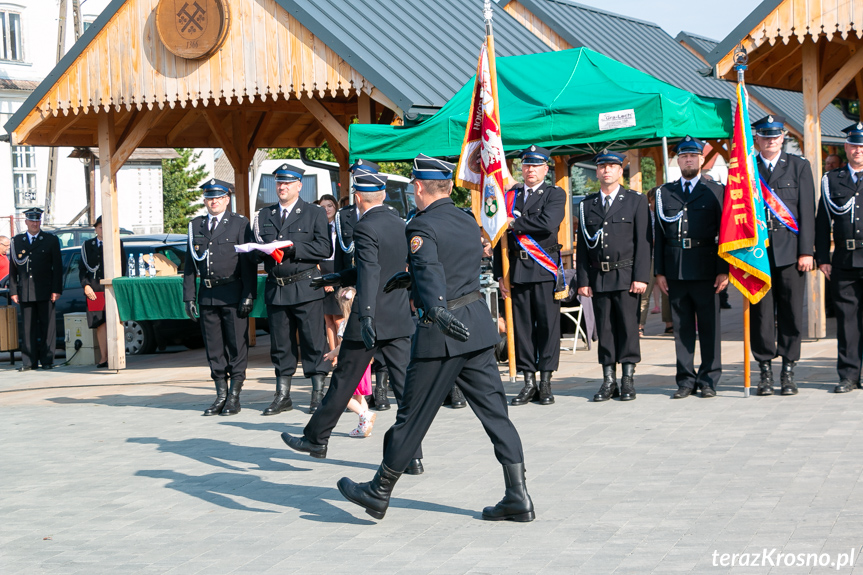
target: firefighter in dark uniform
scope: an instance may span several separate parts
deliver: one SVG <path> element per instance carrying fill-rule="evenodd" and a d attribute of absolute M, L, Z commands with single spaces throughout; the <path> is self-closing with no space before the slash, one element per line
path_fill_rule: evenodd
<path fill-rule="evenodd" d="M 56 328 L 55 303 L 63 291 L 63 269 L 60 243 L 55 235 L 41 230 L 42 208 L 32 208 L 24 212 L 27 231 L 12 238 L 10 253 L 9 288 L 12 302 L 18 304 L 22 312 L 23 330 L 22 366 L 19 371 L 36 370 L 41 362 L 42 369 L 52 369 L 56 347 Z"/>
<path fill-rule="evenodd" d="M 492 441 L 497 459 L 503 466 L 507 493 L 500 503 L 483 511 L 483 519 L 529 521 L 534 519 L 533 505 L 525 486 L 523 451 L 520 438 L 507 413 L 506 397 L 492 349 L 500 337 L 479 288 L 482 245 L 476 220 L 455 206 L 450 197 L 454 164 L 421 155 L 414 160 L 413 175 L 418 213 L 406 226 L 410 272 L 395 274 L 384 290 L 410 286 L 413 303 L 421 312 L 421 320 L 414 335 L 405 386 L 404 402 L 400 402 L 395 424 L 385 435 L 383 460 L 372 482 L 358 484 L 345 477 L 338 482 L 338 489 L 348 500 L 365 508 L 367 513 L 378 519 L 384 518 L 394 486 L 420 445 L 444 399 L 457 377 L 464 395 Z"/>
<path fill-rule="evenodd" d="M 597 175 L 601 188 L 600 192 L 587 196 L 579 205 L 579 225 L 581 235 L 577 244 L 577 276 L 578 294 L 592 298 L 599 340 L 598 353 L 599 362 L 603 367 L 603 383 L 593 400 L 600 402 L 619 396 L 622 401 L 635 400 L 634 376 L 635 364 L 640 362 L 639 305 L 641 294 L 645 292 L 650 278 L 650 238 L 652 234 L 647 198 L 639 193 L 622 187 L 619 182 L 623 172 L 623 155 L 605 150 L 595 157 Z M 619 391 L 616 378 L 616 363 L 621 363 L 622 375 Z"/>
<path fill-rule="evenodd" d="M 830 280 L 834 301 L 837 329 L 838 356 L 837 369 L 840 381 L 834 389 L 835 393 L 846 393 L 863 384 L 863 375 L 861 371 L 861 358 L 863 354 L 863 224 L 860 219 L 863 214 L 863 136 L 863 123 L 858 123 L 843 130 L 847 135 L 844 146 L 848 162 L 847 167 L 833 170 L 823 176 L 821 194 L 816 221 L 815 254 L 819 269 Z M 830 253 L 831 229 L 834 248 L 832 258 Z"/>
<path fill-rule="evenodd" d="M 202 186 L 204 201 L 208 214 L 196 217 L 189 223 L 187 251 L 190 257 L 184 268 L 183 294 L 187 315 L 197 322 L 199 317 L 208 361 L 216 390 L 216 400 L 202 415 L 233 415 L 240 412 L 240 392 L 246 377 L 249 340 L 249 315 L 253 308 L 257 290 L 256 265 L 253 255 L 236 253 L 235 246 L 253 241 L 249 220 L 243 216 L 229 211 L 232 184 L 212 178 Z M 199 276 L 201 285 L 196 289 L 196 280 Z"/>
<path fill-rule="evenodd" d="M 316 410 L 322 400 L 325 375 L 322 358 L 326 343 L 323 305 L 324 291 L 312 289 L 311 278 L 320 276 L 317 267 L 318 262 L 331 254 L 333 248 L 326 214 L 323 209 L 300 198 L 304 170 L 286 163 L 278 167 L 273 173 L 280 203 L 261 209 L 255 216 L 254 233 L 258 243 L 293 241 L 292 245 L 282 248 L 283 258 L 280 262 L 270 255 L 263 257 L 267 274 L 265 293 L 271 337 L 271 357 L 276 372 L 276 392 L 273 402 L 264 410 L 263 415 L 274 415 L 293 408 L 290 393 L 292 376 L 296 371 L 298 360 L 298 333 L 303 372 L 313 382 L 309 413 Z"/>
<path fill-rule="evenodd" d="M 356 285 L 357 292 L 344 334 L 336 367 L 328 390 L 321 404 L 306 426 L 301 438 L 282 433 L 281 437 L 288 446 L 317 458 L 325 458 L 331 433 L 348 404 L 365 370 L 374 356 L 382 354 L 392 374 L 393 389 L 400 404 L 403 396 L 406 370 L 410 356 L 411 337 L 415 328 L 407 292 L 403 288 L 384 293 L 385 282 L 394 275 L 405 270 L 407 246 L 402 240 L 405 224 L 396 211 L 382 203 L 386 197 L 386 175 L 358 170 L 353 175 L 354 199 L 360 217 L 353 231 L 355 268 L 327 275 L 312 282 L 315 287 Z M 421 454 L 420 450 L 404 472 L 411 474 L 422 473 Z"/>
<path fill-rule="evenodd" d="M 556 281 L 555 275 L 538 263 L 516 240 L 516 235 L 530 235 L 556 264 L 560 262 L 558 230 L 565 214 L 566 194 L 562 188 L 544 183 L 551 152 L 535 145 L 521 152 L 524 184 L 519 184 L 514 188 L 516 196 L 512 212 L 515 217 L 509 220 L 508 244 L 510 263 L 510 292 L 500 291 L 504 298 L 512 297 L 516 360 L 516 368 L 524 374 L 525 386 L 512 401 L 513 406 L 524 405 L 533 400 L 543 405 L 555 403 L 550 386 L 552 373 L 558 369 L 560 353 L 560 306 L 554 296 Z M 503 287 L 501 249 L 497 246 L 494 259 L 495 276 Z M 539 389 L 536 383 L 535 371 L 540 371 Z"/>
<path fill-rule="evenodd" d="M 774 393 L 771 359 L 782 357 L 780 381 L 782 395 L 795 395 L 798 391 L 794 378 L 794 367 L 800 356 L 803 322 L 803 308 L 805 288 L 805 273 L 813 269 L 815 222 L 814 180 L 809 163 L 805 159 L 782 152 L 784 118 L 777 116 L 766 116 L 752 125 L 756 132 L 755 140 L 760 152 L 757 160 L 759 173 L 773 194 L 765 209 L 769 236 L 768 253 L 772 286 L 760 302 L 751 306 L 751 345 L 754 358 L 758 361 L 761 374 L 757 395 L 770 395 Z"/>
<path fill-rule="evenodd" d="M 675 148 L 682 176 L 679 180 L 662 185 L 656 194 L 656 220 L 654 254 L 654 266 L 657 284 L 670 297 L 677 361 L 676 381 L 679 389 L 672 397 L 678 399 L 687 397 L 699 386 L 703 397 L 715 397 L 715 390 L 721 376 L 721 344 L 718 294 L 728 285 L 728 264 L 718 256 L 718 238 L 721 220 L 724 192 L 722 185 L 699 177 L 704 162 L 703 143 L 687 135 Z M 697 372 L 694 368 L 696 325 L 701 354 L 701 364 Z"/>

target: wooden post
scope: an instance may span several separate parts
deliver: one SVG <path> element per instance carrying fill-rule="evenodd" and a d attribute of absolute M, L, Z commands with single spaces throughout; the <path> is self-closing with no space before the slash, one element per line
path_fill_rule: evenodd
<path fill-rule="evenodd" d="M 573 264 L 573 234 L 572 223 L 571 200 L 570 179 L 568 161 L 568 156 L 558 156 L 554 158 L 555 184 L 566 192 L 566 196 L 565 213 L 563 221 L 558 231 L 558 241 L 562 246 L 561 255 L 564 261 L 564 267 L 572 270 Z"/>
<path fill-rule="evenodd" d="M 103 258 L 104 272 L 108 359 L 109 369 L 116 370 L 122 369 L 126 367 L 124 332 L 119 316 L 112 284 L 113 279 L 122 275 L 122 268 L 118 218 L 118 203 L 115 178 L 112 162 L 116 146 L 116 140 L 114 130 L 114 111 L 98 112 L 98 135 L 103 235 Z"/>
<path fill-rule="evenodd" d="M 820 84 L 819 61 L 819 53 L 817 44 L 809 39 L 804 39 L 802 47 L 802 81 L 804 105 L 804 155 L 810 164 L 814 180 L 816 204 L 820 198 L 822 163 L 819 97 Z M 824 279 L 820 272 L 814 270 L 807 274 L 808 334 L 810 338 L 826 338 L 826 324 L 824 304 Z"/>
<path fill-rule="evenodd" d="M 744 397 L 750 397 L 751 377 L 751 361 L 750 357 L 751 351 L 750 314 L 750 302 L 748 298 L 744 296 L 743 301 L 743 328 L 744 358 L 743 362 L 744 366 Z"/>
<path fill-rule="evenodd" d="M 635 191 L 643 192 L 643 186 L 641 166 L 640 157 L 641 159 L 641 153 L 639 149 L 628 150 L 626 155 L 629 163 L 629 188 Z"/>
<path fill-rule="evenodd" d="M 234 175 L 235 188 L 236 208 L 237 212 L 252 220 L 250 204 L 249 183 L 249 163 L 244 163 L 239 168 L 235 166 Z M 253 348 L 256 344 L 256 337 L 255 318 L 249 317 L 249 346 Z M 251 155 L 255 154 L 253 149 Z"/>

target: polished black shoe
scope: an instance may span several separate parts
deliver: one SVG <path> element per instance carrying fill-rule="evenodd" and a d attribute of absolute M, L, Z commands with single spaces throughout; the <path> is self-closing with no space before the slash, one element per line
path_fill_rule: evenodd
<path fill-rule="evenodd" d="M 785 396 L 791 395 L 795 395 L 798 393 L 798 389 L 794 379 L 794 371 L 795 363 L 787 360 L 783 360 L 782 370 L 780 374 L 781 394 Z"/>
<path fill-rule="evenodd" d="M 504 498 L 494 506 L 484 508 L 482 514 L 483 520 L 496 521 L 508 520 L 519 522 L 529 522 L 535 519 L 534 506 L 526 488 L 524 463 L 503 465 L 505 484 L 506 488 Z"/>
<path fill-rule="evenodd" d="M 312 386 L 312 390 L 309 409 L 309 414 L 315 413 L 319 407 L 323 399 L 324 393 L 323 391 L 325 375 L 323 374 L 315 374 L 311 376 Z"/>
<path fill-rule="evenodd" d="M 732 309 L 732 308 L 731 304 L 726 301 L 727 302 L 722 302 L 720 305 L 720 309 Z"/>
<path fill-rule="evenodd" d="M 44 370 L 50 370 L 55 368 L 55 365 L 52 363 L 48 363 L 50 364 L 44 364 L 40 367 Z"/>
<path fill-rule="evenodd" d="M 388 397 L 388 380 L 389 376 L 388 372 L 385 368 L 384 370 L 375 371 L 375 380 L 376 380 L 374 392 L 374 410 L 381 411 L 389 410 L 391 407 Z"/>
<path fill-rule="evenodd" d="M 517 396 L 511 400 L 511 406 L 518 406 L 525 405 L 530 402 L 533 397 L 537 393 L 537 389 L 535 377 L 535 373 L 531 372 L 524 372 L 524 378 L 525 382 L 524 386 Z"/>
<path fill-rule="evenodd" d="M 549 405 L 554 404 L 555 400 L 550 388 L 553 371 L 540 371 L 540 380 L 538 390 L 534 400 L 541 405 Z"/>
<path fill-rule="evenodd" d="M 693 393 L 693 388 L 680 386 L 673 396 L 672 395 L 673 399 L 680 399 L 688 397 Z"/>
<path fill-rule="evenodd" d="M 340 492 L 347 500 L 364 508 L 367 514 L 377 519 L 383 519 L 388 508 L 391 493 L 401 474 L 393 471 L 382 463 L 375 476 L 371 482 L 357 484 L 345 476 L 337 482 L 337 486 Z"/>
<path fill-rule="evenodd" d="M 618 384 L 617 384 L 615 371 L 616 369 L 616 364 L 611 364 L 609 365 L 603 365 L 603 383 L 600 389 L 594 396 L 593 400 L 596 402 L 603 402 L 615 397 L 619 396 Z"/>
<path fill-rule="evenodd" d="M 454 384 L 451 392 L 451 396 L 450 407 L 453 409 L 458 409 L 465 408 L 467 405 L 465 398 L 458 386 Z"/>
<path fill-rule="evenodd" d="M 293 409 L 290 395 L 291 383 L 291 377 L 276 377 L 277 388 L 273 402 L 263 411 L 262 415 L 268 416 L 275 415 L 284 411 L 289 411 Z"/>
<path fill-rule="evenodd" d="M 31 366 L 23 366 L 19 367 L 17 371 L 22 372 L 34 370 L 38 369 L 36 368 L 38 367 Z"/>
<path fill-rule="evenodd" d="M 706 384 L 702 386 L 701 393 L 701 398 L 711 398 L 716 397 L 716 393 L 714 389 Z"/>
<path fill-rule="evenodd" d="M 325 459 L 327 454 L 327 445 L 320 445 L 309 442 L 304 436 L 298 437 L 292 436 L 285 432 L 281 433 L 281 438 L 285 444 L 294 450 L 299 452 L 308 453 L 312 458 Z"/>
<path fill-rule="evenodd" d="M 420 475 L 424 473 L 424 468 L 421 459 L 413 458 L 407 468 L 404 470 L 404 474 L 413 475 Z"/>
<path fill-rule="evenodd" d="M 628 401 L 636 399 L 636 394 L 634 384 L 635 363 L 622 363 L 622 375 L 620 389 L 620 401 Z"/>
<path fill-rule="evenodd" d="M 213 404 L 204 411 L 203 416 L 211 416 L 221 414 L 227 400 L 228 390 L 227 379 L 218 379 L 213 381 L 216 388 L 217 396 Z"/>
<path fill-rule="evenodd" d="M 97 368 L 108 368 L 109 366 L 108 362 L 106 361 L 107 362 L 103 362 L 96 365 Z"/>
<path fill-rule="evenodd" d="M 834 389 L 834 393 L 848 393 L 856 388 L 856 384 L 848 379 L 842 379 L 839 383 Z"/>
<path fill-rule="evenodd" d="M 771 360 L 758 362 L 760 370 L 760 382 L 756 393 L 759 396 L 769 396 L 774 394 L 773 383 L 774 383 Z"/>
<path fill-rule="evenodd" d="M 229 416 L 237 414 L 241 411 L 240 398 L 240 394 L 244 381 L 243 379 L 231 378 L 230 388 L 226 402 L 220 413 L 221 416 Z"/>

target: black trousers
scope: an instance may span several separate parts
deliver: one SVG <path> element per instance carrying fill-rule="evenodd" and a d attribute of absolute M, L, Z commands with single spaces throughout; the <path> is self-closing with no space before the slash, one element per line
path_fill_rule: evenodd
<path fill-rule="evenodd" d="M 406 468 L 422 442 L 446 396 L 459 375 L 459 385 L 471 408 L 480 420 L 494 447 L 496 457 L 502 465 L 520 463 L 524 460 L 521 441 L 518 433 L 508 416 L 507 402 L 492 347 L 487 349 L 453 357 L 426 359 L 413 358 L 408 366 L 403 402 L 400 402 L 395 424 L 387 431 L 384 440 L 384 453 L 383 462 L 392 470 L 402 470 Z"/>
<path fill-rule="evenodd" d="M 540 283 L 512 284 L 511 289 L 515 338 L 516 364 L 517 370 L 530 372 L 541 371 L 555 371 L 559 368 L 560 348 L 560 305 L 554 298 L 554 281 Z"/>
<path fill-rule="evenodd" d="M 391 340 L 379 341 L 373 349 L 367 350 L 362 341 L 342 340 L 337 365 L 332 375 L 329 387 L 318 409 L 312 416 L 304 430 L 304 437 L 314 444 L 327 444 L 333 429 L 338 422 L 348 403 L 355 391 L 366 368 L 375 356 L 382 355 L 387 365 L 383 368 L 389 370 L 393 392 L 400 406 L 403 402 L 406 371 L 410 356 L 410 337 L 404 337 Z M 422 458 L 421 447 L 413 457 Z"/>
<path fill-rule="evenodd" d="M 831 277 L 832 289 L 836 316 L 838 348 L 837 369 L 840 379 L 847 379 L 855 382 L 859 381 L 861 370 L 861 356 L 863 356 L 863 301 L 863 268 L 842 269 L 833 267 Z"/>
<path fill-rule="evenodd" d="M 640 294 L 631 293 L 627 290 L 606 292 L 593 292 L 592 300 L 596 322 L 598 337 L 598 360 L 601 365 L 613 365 L 617 363 L 637 363 L 641 360 L 639 331 L 640 309 L 639 311 Z"/>
<path fill-rule="evenodd" d="M 315 300 L 310 302 L 288 306 L 267 304 L 271 341 L 271 359 L 274 365 L 276 377 L 284 377 L 293 376 L 296 371 L 299 353 L 302 359 L 303 374 L 307 377 L 316 374 L 327 374 L 322 365 L 323 352 L 327 345 L 323 309 L 323 300 Z M 297 335 L 299 333 L 299 351 Z"/>
<path fill-rule="evenodd" d="M 245 380 L 248 357 L 249 335 L 249 323 L 248 318 L 238 318 L 236 305 L 211 306 L 203 304 L 200 308 L 200 324 L 208 361 L 211 371 L 211 376 L 214 380 L 232 378 L 241 381 Z"/>
<path fill-rule="evenodd" d="M 676 280 L 668 279 L 669 297 L 671 306 L 677 362 L 677 371 L 676 380 L 679 387 L 693 388 L 699 385 L 708 385 L 715 390 L 721 376 L 721 344 L 718 296 L 715 292 L 712 280 Z M 696 335 L 696 324 L 701 356 L 701 364 L 696 374 L 694 367 L 694 359 Z"/>
<path fill-rule="evenodd" d="M 800 360 L 803 320 L 803 306 L 805 290 L 805 274 L 797 269 L 797 264 L 787 266 L 779 267 L 771 266 L 772 287 L 759 303 L 751 306 L 751 347 L 754 358 L 760 362 L 780 357 L 793 362 Z M 774 326 L 778 321 L 778 336 Z"/>
<path fill-rule="evenodd" d="M 53 364 L 56 347 L 56 327 L 55 304 L 49 300 L 19 304 L 22 313 L 23 335 L 22 364 L 26 367 L 37 367 L 40 362 L 43 366 Z"/>

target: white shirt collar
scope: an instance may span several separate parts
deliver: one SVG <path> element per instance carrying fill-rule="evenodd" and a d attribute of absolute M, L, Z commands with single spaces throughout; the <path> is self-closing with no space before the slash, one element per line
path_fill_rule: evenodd
<path fill-rule="evenodd" d="M 537 191 L 539 187 L 543 185 L 544 181 L 538 184 L 534 187 L 530 187 L 525 182 L 524 187 L 524 191 L 526 195 L 528 194 L 532 194 Z"/>
<path fill-rule="evenodd" d="M 690 182 L 690 194 L 694 190 L 700 180 L 700 172 L 691 180 L 687 180 L 681 176 L 680 183 L 681 183 L 681 187 L 685 192 L 685 186 L 686 182 Z"/>
<path fill-rule="evenodd" d="M 208 225 L 211 225 L 212 220 L 214 219 L 219 223 L 224 215 L 225 215 L 226 211 L 220 214 L 216 215 L 208 214 Z"/>
<path fill-rule="evenodd" d="M 611 203 L 614 202 L 620 190 L 620 185 L 618 184 L 616 188 L 611 192 L 607 195 L 611 197 Z M 606 194 L 600 189 L 600 198 L 604 206 Z"/>
<path fill-rule="evenodd" d="M 281 214 L 286 211 L 288 216 L 291 213 L 298 202 L 299 198 L 297 198 L 294 202 L 286 206 L 281 204 L 280 202 L 279 207 L 280 205 L 279 217 L 281 217 Z"/>
<path fill-rule="evenodd" d="M 857 183 L 858 179 L 855 172 L 849 163 L 848 165 L 847 163 L 847 168 L 850 173 L 852 180 L 855 184 Z"/>
<path fill-rule="evenodd" d="M 41 231 L 39 232 L 35 235 L 31 235 L 29 231 L 27 231 L 28 241 L 30 241 L 32 243 L 38 236 Z"/>
<path fill-rule="evenodd" d="M 378 204 L 370 207 L 366 210 L 364 212 L 360 212 L 358 208 L 357 211 L 357 219 L 358 221 L 367 213 L 373 209 L 378 208 L 383 206 L 383 204 Z"/>
<path fill-rule="evenodd" d="M 763 164 L 767 167 L 772 171 L 775 167 L 779 160 L 781 153 L 776 156 L 772 161 L 767 159 L 759 152 L 759 156 L 761 159 Z"/>

